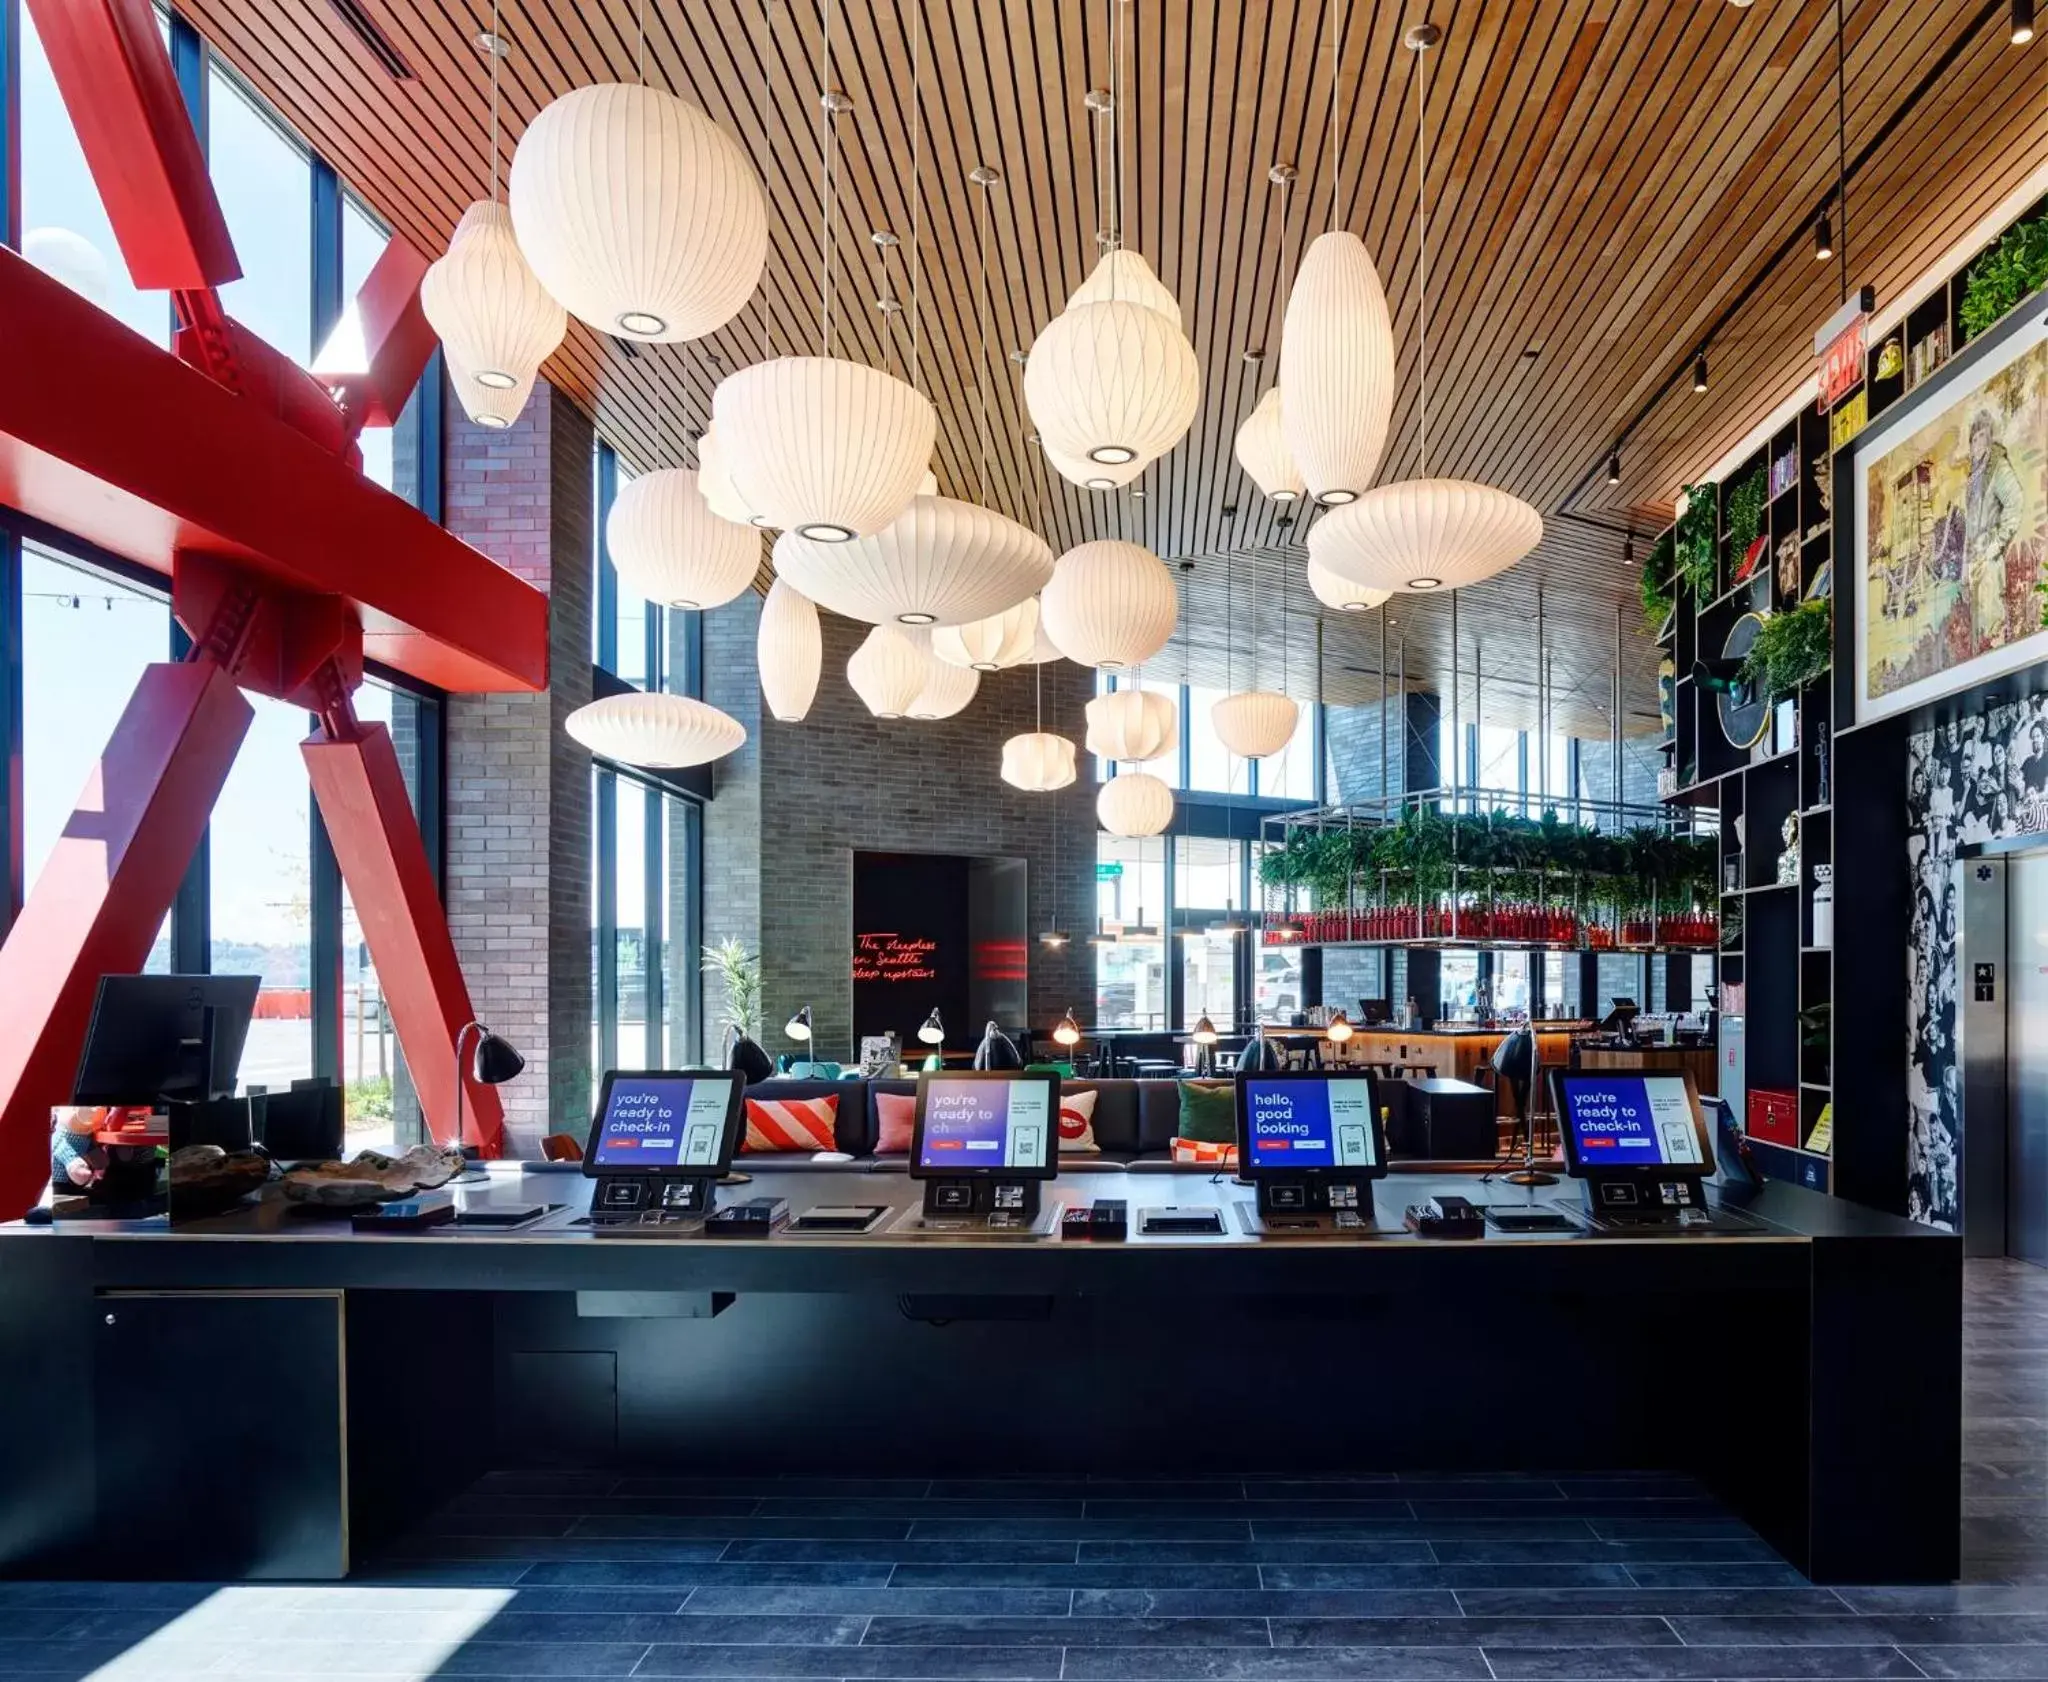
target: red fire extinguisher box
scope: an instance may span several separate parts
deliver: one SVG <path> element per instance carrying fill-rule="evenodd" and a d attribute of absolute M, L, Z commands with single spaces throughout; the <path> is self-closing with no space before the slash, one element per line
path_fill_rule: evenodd
<path fill-rule="evenodd" d="M 1747 1132 L 1749 1136 L 1773 1144 L 1797 1148 L 1800 1144 L 1798 1098 L 1795 1092 L 1753 1088 L 1748 1094 Z"/>

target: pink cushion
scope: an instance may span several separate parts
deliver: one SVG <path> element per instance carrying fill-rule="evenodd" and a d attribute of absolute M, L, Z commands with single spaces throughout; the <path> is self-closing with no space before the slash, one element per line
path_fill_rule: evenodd
<path fill-rule="evenodd" d="M 877 1154 L 907 1153 L 911 1148 L 916 1101 L 914 1095 L 877 1093 L 875 1099 L 878 1122 Z"/>

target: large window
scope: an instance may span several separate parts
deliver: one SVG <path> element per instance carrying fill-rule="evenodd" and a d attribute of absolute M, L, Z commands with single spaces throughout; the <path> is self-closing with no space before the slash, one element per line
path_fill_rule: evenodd
<path fill-rule="evenodd" d="M 1218 1029 L 1228 1033 L 1237 1019 L 1238 957 L 1246 936 L 1212 927 L 1233 911 L 1239 914 L 1226 920 L 1242 922 L 1242 844 L 1222 839 L 1182 837 L 1175 839 L 1175 914 L 1182 999 L 1179 1028 L 1187 1031 L 1205 1014 Z"/>
<path fill-rule="evenodd" d="M 1190 790 L 1247 795 L 1251 792 L 1250 769 L 1252 762 L 1231 754 L 1216 733 L 1211 714 L 1214 704 L 1224 697 L 1225 691 L 1191 686 L 1185 723 L 1189 746 L 1189 785 Z"/>
<path fill-rule="evenodd" d="M 1099 834 L 1097 858 L 1097 908 L 1099 925 L 1113 933 L 1127 931 L 1122 937 L 1096 947 L 1097 1026 L 1160 1029 L 1167 1025 L 1164 930 L 1166 913 L 1164 843 L 1156 839 L 1134 840 Z"/>
<path fill-rule="evenodd" d="M 1440 1014 L 1442 1018 L 1471 1017 L 1476 1009 L 1479 981 L 1479 954 L 1473 949 L 1446 949 L 1440 955 Z"/>
<path fill-rule="evenodd" d="M 301 144 L 287 135 L 217 60 L 209 64 L 208 111 L 208 161 L 213 184 L 242 268 L 242 277 L 219 290 L 226 311 L 295 362 L 308 363 L 313 352 L 313 244 L 311 236 L 312 159 Z"/>
<path fill-rule="evenodd" d="M 1307 803 L 1316 800 L 1316 708 L 1311 704 L 1302 704 L 1291 741 L 1280 753 L 1259 762 L 1257 768 L 1257 792 L 1263 798 L 1281 798 Z"/>

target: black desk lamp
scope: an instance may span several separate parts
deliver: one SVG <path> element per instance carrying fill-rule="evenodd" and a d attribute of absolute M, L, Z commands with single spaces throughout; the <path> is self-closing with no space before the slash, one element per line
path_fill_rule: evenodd
<path fill-rule="evenodd" d="M 467 1143 L 464 1136 L 464 1100 L 467 1081 L 472 1079 L 480 1084 L 494 1086 L 508 1082 L 524 1071 L 524 1056 L 505 1039 L 495 1034 L 479 1021 L 472 1020 L 459 1029 L 453 1045 L 457 1076 L 457 1124 L 455 1146 L 467 1161 L 473 1161 L 476 1147 Z M 477 1036 L 466 1072 L 464 1065 L 465 1042 L 473 1031 Z"/>

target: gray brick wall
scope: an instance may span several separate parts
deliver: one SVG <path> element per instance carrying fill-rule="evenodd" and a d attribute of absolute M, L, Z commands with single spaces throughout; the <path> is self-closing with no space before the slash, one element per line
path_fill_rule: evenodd
<path fill-rule="evenodd" d="M 755 642 L 761 599 L 749 590 L 734 602 L 703 615 L 704 698 L 746 726 L 748 741 L 738 752 L 712 765 L 713 796 L 704 811 L 703 943 L 709 945 L 735 937 L 756 953 L 761 949 L 762 708 L 756 667 Z M 689 983 L 699 987 L 706 1056 L 715 1057 L 727 1018 L 723 987 L 700 973 Z"/>

